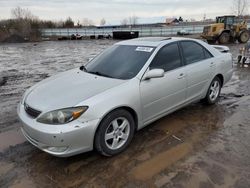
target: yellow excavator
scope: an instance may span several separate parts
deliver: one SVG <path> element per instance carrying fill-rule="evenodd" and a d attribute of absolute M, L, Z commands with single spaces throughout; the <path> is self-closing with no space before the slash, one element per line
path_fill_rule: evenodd
<path fill-rule="evenodd" d="M 245 21 L 240 21 L 236 16 L 230 15 L 228 16 L 221 16 L 216 18 L 216 23 L 204 27 L 203 32 L 201 36 L 202 38 L 206 39 L 209 44 L 213 44 L 217 42 L 217 41 L 221 44 L 234 43 L 237 39 L 239 43 L 247 43 L 250 37 L 249 31 L 247 27 L 247 22 Z"/>

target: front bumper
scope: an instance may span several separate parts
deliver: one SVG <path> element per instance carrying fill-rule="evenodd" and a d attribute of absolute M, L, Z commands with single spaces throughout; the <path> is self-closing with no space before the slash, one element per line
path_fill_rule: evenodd
<path fill-rule="evenodd" d="M 93 148 L 94 137 L 96 129 L 99 123 L 99 119 L 83 122 L 76 120 L 67 124 L 63 125 L 51 125 L 43 124 L 38 122 L 27 114 L 24 109 L 24 105 L 20 104 L 18 106 L 18 116 L 22 123 L 21 129 L 26 139 L 32 144 L 38 148 L 46 152 L 56 156 L 62 157 L 66 157 L 78 154 L 84 152 L 91 151 Z"/>

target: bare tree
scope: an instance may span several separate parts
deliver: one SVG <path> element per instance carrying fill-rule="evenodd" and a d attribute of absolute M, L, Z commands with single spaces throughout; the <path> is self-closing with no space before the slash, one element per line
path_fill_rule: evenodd
<path fill-rule="evenodd" d="M 243 16 L 247 11 L 248 4 L 248 0 L 233 0 L 233 5 L 232 9 L 233 13 L 237 15 L 238 16 Z"/>
<path fill-rule="evenodd" d="M 34 20 L 38 19 L 37 17 L 30 12 L 30 10 L 22 8 L 18 6 L 18 7 L 15 8 L 11 10 L 11 14 L 14 19 L 23 19 L 30 20 Z"/>
<path fill-rule="evenodd" d="M 85 27 L 88 26 L 93 26 L 94 24 L 95 23 L 91 20 L 87 18 L 84 18 L 81 23 L 83 27 L 84 25 Z"/>
<path fill-rule="evenodd" d="M 132 16 L 130 16 L 128 20 L 129 20 L 129 23 L 130 25 L 134 25 L 138 24 L 138 17 L 134 15 Z"/>
<path fill-rule="evenodd" d="M 100 21 L 100 26 L 104 26 L 106 23 L 106 21 L 103 17 Z"/>
<path fill-rule="evenodd" d="M 74 26 L 74 22 L 71 17 L 68 17 L 64 23 L 64 27 L 67 28 L 73 28 Z"/>
<path fill-rule="evenodd" d="M 11 10 L 11 14 L 14 19 L 20 19 L 24 17 L 24 11 L 21 7 L 17 7 Z"/>
<path fill-rule="evenodd" d="M 18 34 L 18 35 L 23 37 L 24 38 L 28 38 L 31 40 L 37 40 L 41 35 L 39 28 L 40 27 L 42 23 L 38 18 L 38 17 L 32 14 L 30 10 L 24 8 L 18 7 L 11 9 L 11 14 L 13 19 L 10 21 L 14 24 L 11 25 L 10 32 L 12 34 Z"/>
<path fill-rule="evenodd" d="M 58 20 L 55 24 L 57 29 L 58 28 L 62 28 L 64 26 L 64 22 L 65 21 L 61 20 L 59 22 Z"/>
<path fill-rule="evenodd" d="M 128 25 L 128 19 L 127 18 L 123 18 L 125 19 L 121 20 L 121 25 L 124 26 Z"/>
<path fill-rule="evenodd" d="M 137 24 L 138 24 L 138 17 L 134 15 L 127 18 L 123 18 L 125 19 L 121 20 L 121 25 L 124 26 L 129 25 L 133 26 Z"/>

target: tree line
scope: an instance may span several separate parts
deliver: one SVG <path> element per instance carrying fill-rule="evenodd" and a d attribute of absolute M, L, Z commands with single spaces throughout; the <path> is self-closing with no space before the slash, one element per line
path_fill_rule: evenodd
<path fill-rule="evenodd" d="M 94 22 L 90 19 L 84 18 L 80 21 L 74 22 L 70 16 L 65 20 L 58 21 L 44 20 L 39 19 L 38 17 L 31 13 L 31 11 L 27 9 L 19 7 L 17 7 L 11 10 L 11 19 L 0 20 L 0 42 L 7 36 L 14 34 L 20 35 L 20 36 L 28 38 L 33 41 L 39 39 L 41 36 L 40 29 L 45 28 L 63 28 L 84 27 L 95 27 Z M 232 0 L 232 13 L 240 17 L 247 14 L 248 10 L 249 0 Z M 128 17 L 121 20 L 120 23 L 121 26 L 133 26 L 138 24 L 138 20 L 139 18 L 135 15 Z M 101 18 L 99 25 L 104 26 L 107 24 L 105 18 Z"/>

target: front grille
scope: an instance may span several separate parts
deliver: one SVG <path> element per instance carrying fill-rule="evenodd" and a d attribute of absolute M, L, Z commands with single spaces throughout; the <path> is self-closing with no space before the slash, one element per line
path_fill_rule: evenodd
<path fill-rule="evenodd" d="M 41 111 L 35 109 L 30 107 L 30 106 L 25 103 L 24 106 L 24 108 L 27 114 L 33 118 L 37 118 L 41 113 Z"/>

